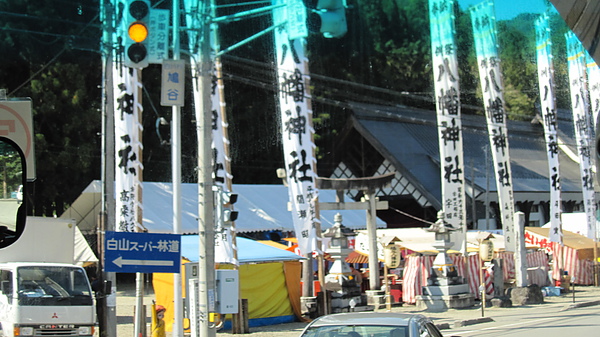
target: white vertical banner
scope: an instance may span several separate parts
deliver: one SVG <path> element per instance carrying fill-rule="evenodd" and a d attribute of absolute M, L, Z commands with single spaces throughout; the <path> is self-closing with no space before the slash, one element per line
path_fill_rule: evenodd
<path fill-rule="evenodd" d="M 114 115 L 115 127 L 115 160 L 116 164 L 115 171 L 116 231 L 136 232 L 137 228 L 144 229 L 140 217 L 141 185 L 141 173 L 142 165 L 140 161 L 142 146 L 140 139 L 142 127 L 138 120 L 143 109 L 139 95 L 142 85 L 137 78 L 139 70 L 122 66 L 115 62 L 113 67 L 114 97 L 115 111 Z"/>
<path fill-rule="evenodd" d="M 274 9 L 273 14 L 275 25 L 282 26 L 274 30 L 278 81 L 279 105 L 281 117 L 281 128 L 284 157 L 293 221 L 300 251 L 303 256 L 307 256 L 317 249 L 317 239 L 320 235 L 316 232 L 316 228 L 320 221 L 317 215 L 316 205 L 318 194 L 316 186 L 316 160 L 314 156 L 315 146 L 313 141 L 312 112 L 310 105 L 308 58 L 305 56 L 306 40 L 302 38 L 290 40 L 284 24 L 287 20 L 285 7 Z M 273 5 L 284 4 L 285 0 L 274 0 Z"/>
<path fill-rule="evenodd" d="M 230 158 L 228 155 L 229 140 L 226 136 L 227 123 L 225 119 L 225 102 L 223 96 L 224 90 L 222 81 L 219 77 L 221 74 L 221 63 L 219 58 L 213 58 L 213 63 L 214 67 L 213 72 L 211 97 L 212 129 L 212 151 L 213 173 L 213 181 L 215 186 L 219 186 L 224 192 L 231 192 L 230 189 L 232 176 L 230 172 Z M 227 263 L 238 264 L 234 251 L 234 226 L 223 226 L 223 221 L 216 221 L 215 226 L 215 263 Z M 213 42 L 213 51 L 217 52 L 218 46 Z M 213 35 L 216 35 L 217 28 L 213 26 Z"/>
<path fill-rule="evenodd" d="M 515 251 L 514 211 L 515 209 L 512 182 L 512 173 L 509 152 L 508 134 L 506 124 L 507 117 L 503 92 L 503 87 L 497 43 L 496 22 L 493 2 L 488 0 L 481 3 L 471 8 L 471 17 L 479 70 L 480 80 L 487 121 L 489 139 L 495 171 L 496 182 L 502 226 L 505 238 L 506 251 Z"/>
<path fill-rule="evenodd" d="M 545 140 L 549 169 L 550 197 L 550 230 L 549 239 L 553 242 L 563 243 L 563 237 L 561 221 L 562 203 L 558 152 L 559 154 L 557 130 L 557 115 L 554 85 L 554 71 L 552 58 L 550 31 L 547 14 L 544 14 L 535 21 L 536 41 L 536 51 L 542 122 L 544 129 Z"/>
<path fill-rule="evenodd" d="M 458 67 L 456 51 L 454 20 L 454 0 L 429 0 L 429 9 L 431 40 L 431 46 L 436 102 L 442 190 L 442 208 L 444 212 L 444 220 L 453 227 L 461 230 L 460 242 L 454 242 L 461 247 L 461 252 L 466 256 L 466 235 L 467 229 L 466 220 L 464 166 L 463 145 Z M 475 213 L 472 218 L 475 224 Z"/>
<path fill-rule="evenodd" d="M 573 116 L 574 127 L 580 163 L 580 170 L 582 191 L 584 204 L 584 208 L 586 215 L 587 229 L 585 235 L 589 238 L 596 239 L 596 220 L 595 215 L 596 209 L 595 196 L 592 167 L 592 150 L 590 137 L 592 126 L 589 115 L 588 91 L 586 77 L 585 50 L 574 33 L 568 31 L 565 35 L 567 43 L 567 60 L 570 89 L 571 104 Z"/>
<path fill-rule="evenodd" d="M 592 131 L 595 135 L 595 128 L 598 122 L 598 116 L 600 113 L 600 68 L 594 60 L 587 51 L 585 51 L 586 57 L 586 66 L 587 70 L 588 86 L 590 98 L 590 104 L 592 119 L 591 117 L 591 122 L 594 128 Z"/>
<path fill-rule="evenodd" d="M 211 56 L 214 67 L 213 71 L 211 91 L 212 139 L 211 145 L 212 151 L 213 183 L 223 191 L 230 192 L 230 184 L 232 177 L 230 173 L 230 161 L 228 149 L 229 142 L 225 131 L 227 124 L 224 117 L 225 111 L 225 105 L 223 96 L 224 88 L 219 80 L 221 63 L 215 56 L 219 50 L 218 37 L 218 25 L 214 24 L 211 27 Z M 224 227 L 219 219 L 220 215 L 215 212 L 215 233 L 214 246 L 216 263 L 229 263 L 237 265 L 238 261 L 235 257 L 234 236 L 234 227 Z M 191 67 L 193 88 L 194 106 L 196 121 L 203 117 L 202 101 L 202 94 L 199 87 L 198 79 L 200 68 L 194 60 L 200 59 L 199 54 L 192 58 Z M 202 22 L 196 13 L 197 2 L 192 0 L 185 0 L 184 5 L 186 9 L 186 26 L 191 27 L 202 27 Z M 188 33 L 189 49 L 196 54 L 200 48 L 197 33 L 190 29 Z M 215 205 L 216 209 L 220 209 L 222 205 Z"/>

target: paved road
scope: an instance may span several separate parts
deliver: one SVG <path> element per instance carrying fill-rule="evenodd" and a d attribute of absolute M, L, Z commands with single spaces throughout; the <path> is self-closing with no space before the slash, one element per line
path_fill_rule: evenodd
<path fill-rule="evenodd" d="M 507 337 L 520 337 L 537 336 L 552 337 L 575 336 L 598 336 L 600 328 L 600 312 L 596 306 L 578 308 L 566 311 L 552 311 L 548 308 L 539 309 L 531 315 L 527 315 L 518 317 L 514 317 L 510 320 L 500 319 L 496 321 L 457 329 L 449 330 L 446 335 L 455 335 L 465 337 L 474 337 L 479 336 L 494 337 L 498 336 Z"/>
<path fill-rule="evenodd" d="M 559 296 L 546 297 L 543 304 L 519 306 L 515 306 L 508 308 L 485 308 L 485 317 L 482 318 L 481 310 L 478 306 L 471 309 L 453 309 L 436 313 L 416 310 L 415 305 L 408 305 L 392 308 L 392 312 L 420 313 L 430 317 L 437 325 L 446 327 L 442 332 L 447 336 L 457 335 L 466 337 L 477 336 L 509 336 L 514 337 L 538 335 L 543 332 L 544 337 L 551 337 L 551 334 L 546 334 L 545 330 L 538 330 L 544 327 L 544 322 L 555 324 L 558 319 L 574 319 L 563 324 L 568 331 L 570 335 L 576 336 L 576 328 L 570 325 L 580 325 L 586 321 L 586 317 L 594 320 L 600 324 L 599 316 L 590 316 L 595 312 L 599 312 L 600 298 L 600 287 L 576 287 L 574 300 L 572 293 Z M 133 336 L 133 316 L 135 301 L 134 292 L 131 288 L 117 293 L 117 305 L 118 337 Z M 297 337 L 307 323 L 296 322 L 290 323 L 250 328 L 249 337 Z M 534 335 L 530 329 L 529 334 L 519 335 L 507 335 L 505 331 L 496 329 L 499 325 L 513 324 L 515 331 L 527 328 L 536 328 Z M 240 337 L 228 331 L 221 330 L 217 333 L 217 337 Z M 145 298 L 145 303 L 150 304 L 153 297 L 150 293 Z M 535 323 L 529 327 L 526 324 L 537 321 L 541 322 L 536 327 Z M 460 328 L 453 328 L 457 324 L 467 325 Z M 489 320 L 493 322 L 480 323 L 484 320 Z M 565 336 L 564 332 L 561 336 Z"/>

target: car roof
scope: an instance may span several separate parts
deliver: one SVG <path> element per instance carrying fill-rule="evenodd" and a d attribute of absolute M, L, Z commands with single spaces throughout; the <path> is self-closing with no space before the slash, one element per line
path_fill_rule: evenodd
<path fill-rule="evenodd" d="M 407 314 L 383 312 L 355 312 L 351 313 L 345 313 L 333 314 L 319 317 L 312 322 L 309 327 L 315 327 L 333 325 L 380 325 L 403 326 L 408 326 L 411 320 L 417 320 L 426 319 L 426 317 L 420 314 Z"/>

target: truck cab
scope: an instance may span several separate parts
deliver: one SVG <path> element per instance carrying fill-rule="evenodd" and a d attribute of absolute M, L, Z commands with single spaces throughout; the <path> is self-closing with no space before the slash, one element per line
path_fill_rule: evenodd
<path fill-rule="evenodd" d="M 82 267 L 69 264 L 53 263 L 37 263 L 31 262 L 25 263 L 9 262 L 0 264 L 0 321 L 2 325 L 2 334 L 7 337 L 20 336 L 93 336 L 96 319 L 93 294 L 86 273 Z"/>

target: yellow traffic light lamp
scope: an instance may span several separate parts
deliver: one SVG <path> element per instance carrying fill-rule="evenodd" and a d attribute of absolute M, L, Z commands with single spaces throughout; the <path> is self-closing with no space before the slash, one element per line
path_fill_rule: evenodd
<path fill-rule="evenodd" d="M 131 24 L 128 30 L 128 35 L 130 39 L 138 43 L 145 41 L 148 36 L 148 30 L 146 26 L 142 23 L 140 22 L 133 22 L 135 23 Z"/>
<path fill-rule="evenodd" d="M 134 68 L 144 68 L 149 65 L 148 58 L 148 47 L 147 47 L 149 32 L 148 25 L 151 8 L 149 0 L 127 0 L 126 2 L 122 33 L 124 45 L 124 62 L 126 66 Z"/>

